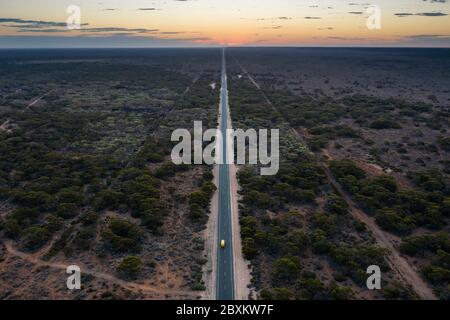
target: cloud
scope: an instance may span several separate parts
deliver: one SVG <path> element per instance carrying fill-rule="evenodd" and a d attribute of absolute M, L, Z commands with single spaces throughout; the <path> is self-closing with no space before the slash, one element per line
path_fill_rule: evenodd
<path fill-rule="evenodd" d="M 403 42 L 415 45 L 426 46 L 437 46 L 450 47 L 450 35 L 448 34 L 415 34 L 417 35 L 412 35 L 406 36 L 402 38 Z"/>
<path fill-rule="evenodd" d="M 37 28 L 38 27 L 66 27 L 68 23 L 64 22 L 47 21 L 35 20 L 25 20 L 17 18 L 0 18 L 0 24 L 5 23 L 14 23 L 20 25 L 27 24 L 30 28 L 33 27 Z M 86 22 L 85 24 L 81 24 L 84 25 L 88 25 Z"/>
<path fill-rule="evenodd" d="M 168 35 L 179 34 L 183 34 L 186 32 L 172 31 L 167 31 L 163 32 L 158 33 L 160 34 Z"/>
<path fill-rule="evenodd" d="M 16 18 L 0 18 L 0 25 L 11 28 L 17 28 L 17 31 L 22 33 L 26 32 L 43 33 L 49 33 L 66 32 L 68 31 L 66 22 L 45 21 L 37 20 L 27 20 Z M 135 28 L 111 27 L 91 27 L 87 28 L 88 23 L 83 23 L 81 29 L 77 29 L 76 32 L 87 33 L 111 33 L 112 35 L 125 34 L 133 34 L 154 33 L 159 31 L 159 29 Z M 5 23 L 9 23 L 6 26 Z"/>
<path fill-rule="evenodd" d="M 122 32 L 143 33 L 151 33 L 159 31 L 159 29 L 153 29 L 139 28 L 133 29 L 117 27 L 99 27 L 97 28 L 83 28 L 78 30 L 78 31 L 85 32 L 95 32 L 93 33 L 99 32 L 103 33 L 114 32 Z"/>
<path fill-rule="evenodd" d="M 32 35 L 0 36 L 0 48 L 125 48 L 140 48 L 163 47 L 199 47 L 207 45 L 218 45 L 207 37 L 198 37 L 174 39 L 166 39 L 155 36 L 132 36 L 121 34 L 119 35 L 111 35 L 107 36 L 99 35 L 88 35 L 68 37 L 67 36 L 45 35 L 40 36 Z"/>
<path fill-rule="evenodd" d="M 326 38 L 333 40 L 348 41 L 363 41 L 370 40 L 369 38 L 357 37 L 348 37 L 334 36 L 330 36 Z"/>
<path fill-rule="evenodd" d="M 417 13 L 416 15 L 420 16 L 435 17 L 447 16 L 447 14 L 439 12 L 426 12 L 422 13 Z"/>
<path fill-rule="evenodd" d="M 393 14 L 399 17 L 420 16 L 431 17 L 438 17 L 447 16 L 448 14 L 440 12 L 424 12 L 420 13 L 397 13 Z"/>
<path fill-rule="evenodd" d="M 401 17 L 405 17 L 415 15 L 412 13 L 395 13 L 396 16 Z"/>
<path fill-rule="evenodd" d="M 68 29 L 55 29 L 57 28 L 49 29 L 40 29 L 42 28 L 36 29 L 30 29 L 28 28 L 24 29 L 20 28 L 22 29 L 17 30 L 17 32 L 26 32 L 49 33 L 55 33 L 71 31 Z"/>
<path fill-rule="evenodd" d="M 450 40 L 450 35 L 429 34 L 428 34 L 421 34 L 417 35 L 413 35 L 407 36 L 404 38 L 410 39 L 427 40 L 434 39 L 438 39 L 442 40 L 442 39 L 446 40 Z"/>
<path fill-rule="evenodd" d="M 258 18 L 255 20 L 260 21 L 266 21 L 283 20 L 292 20 L 292 17 L 284 16 L 279 16 L 281 17 L 269 18 Z M 242 18 L 240 19 L 246 20 L 246 18 Z"/>

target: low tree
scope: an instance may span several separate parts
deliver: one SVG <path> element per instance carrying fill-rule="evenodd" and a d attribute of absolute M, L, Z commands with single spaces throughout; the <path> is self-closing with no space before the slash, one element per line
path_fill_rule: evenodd
<path fill-rule="evenodd" d="M 136 278 L 143 268 L 143 264 L 142 260 L 138 257 L 134 256 L 128 256 L 123 259 L 119 265 L 118 264 L 117 270 L 121 275 L 127 278 Z"/>
<path fill-rule="evenodd" d="M 299 264 L 296 258 L 294 257 L 282 257 L 284 258 L 277 259 L 274 263 L 273 277 L 278 280 L 289 280 L 289 279 L 294 277 L 298 274 L 299 270 Z"/>

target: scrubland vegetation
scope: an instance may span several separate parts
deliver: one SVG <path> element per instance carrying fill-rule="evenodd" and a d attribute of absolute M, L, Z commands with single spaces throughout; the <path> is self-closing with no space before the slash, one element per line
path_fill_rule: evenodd
<path fill-rule="evenodd" d="M 259 299 L 351 299 L 363 297 L 367 280 L 366 267 L 371 264 L 378 264 L 388 276 L 383 284 L 384 290 L 374 295 L 373 298 L 411 298 L 415 295 L 399 282 L 386 263 L 384 250 L 376 245 L 363 224 L 351 217 L 347 205 L 343 199 L 335 193 L 328 183 L 321 167 L 314 157 L 289 131 L 289 125 L 281 114 L 267 105 L 262 96 L 248 81 L 231 81 L 230 92 L 234 128 L 280 128 L 281 159 L 280 170 L 276 176 L 260 176 L 256 167 L 249 166 L 241 167 L 238 174 L 241 190 L 240 213 L 241 235 L 243 243 L 243 253 L 251 262 L 253 273 L 253 284 L 259 292 Z"/>
<path fill-rule="evenodd" d="M 192 128 L 193 122 L 201 120 L 205 128 L 216 128 L 219 91 L 209 85 L 220 80 L 220 50 L 176 50 L 86 51 L 34 52 L 0 52 L 0 236 L 0 298 L 66 298 L 89 299 L 198 298 L 206 288 L 203 275 L 206 261 L 204 228 L 208 220 L 210 198 L 215 191 L 211 166 L 175 166 L 170 160 L 170 135 L 175 128 Z M 367 52 L 338 50 L 332 55 L 321 49 L 286 49 L 229 49 L 228 66 L 230 109 L 234 129 L 280 129 L 280 170 L 276 176 L 261 176 L 258 166 L 240 166 L 238 173 L 240 188 L 239 209 L 243 255 L 250 261 L 253 289 L 259 299 L 291 300 L 296 299 L 417 299 L 418 295 L 392 265 L 388 251 L 366 225 L 352 214 L 355 207 L 370 218 L 411 266 L 416 270 L 440 299 L 450 299 L 450 255 L 449 220 L 450 210 L 449 111 L 448 80 L 436 69 L 450 65 L 448 55 L 433 51 L 410 57 L 394 50 L 386 58 L 384 49 Z M 60 274 L 50 268 L 33 266 L 36 259 L 43 263 L 78 263 L 95 273 L 83 275 L 84 291 L 68 294 Z M 370 264 L 380 266 L 382 273 L 382 290 L 369 291 L 366 286 L 367 268 Z M 260 91 L 248 79 L 234 58 L 244 65 L 260 86 Z M 121 287 L 122 283 L 139 283 L 138 287 Z M 416 67 L 421 76 L 410 75 Z"/>
<path fill-rule="evenodd" d="M 205 125 L 215 124 L 218 95 L 208 85 L 220 75 L 220 51 L 198 53 L 191 69 L 185 69 L 186 60 L 196 57 L 190 52 L 178 54 L 130 51 L 138 56 L 132 64 L 128 61 L 131 57 L 119 52 L 114 61 L 106 52 L 95 52 L 103 61 L 64 62 L 64 52 L 40 53 L 30 61 L 31 56 L 5 57 L 0 61 L 3 87 L 0 108 L 0 120 L 7 119 L 12 124 L 11 131 L 0 131 L 0 200 L 9 204 L 10 210 L 1 213 L 0 232 L 2 240 L 10 241 L 22 252 L 36 254 L 46 261 L 67 261 L 91 264 L 97 262 L 93 269 L 100 269 L 125 279 L 150 279 L 154 288 L 203 289 L 202 279 L 204 258 L 198 240 L 208 218 L 209 203 L 214 187 L 209 167 L 174 166 L 170 159 L 171 148 L 170 132 L 177 127 L 193 128 L 193 119 L 204 121 Z M 56 54 L 62 63 L 45 61 L 46 55 Z M 47 92 L 46 96 L 29 108 L 29 103 Z M 18 276 L 7 280 L 13 285 L 22 279 Z M 68 293 L 61 289 L 55 297 L 64 297 Z M 3 292 L 11 292 L 6 286 L 2 286 Z M 28 292 L 30 298 L 36 293 Z"/>
<path fill-rule="evenodd" d="M 244 252 L 252 262 L 256 287 L 261 288 L 260 297 L 266 299 L 313 299 L 372 298 L 405 299 L 416 298 L 404 280 L 393 277 L 385 258 L 388 252 L 374 244 L 373 237 L 363 224 L 349 215 L 346 202 L 336 194 L 327 182 L 320 163 L 329 168 L 338 182 L 364 212 L 371 217 L 382 230 L 400 238 L 397 248 L 433 288 L 437 298 L 448 299 L 448 265 L 445 259 L 449 252 L 448 243 L 449 162 L 446 137 L 449 127 L 448 99 L 428 99 L 417 94 L 410 96 L 395 93 L 387 97 L 394 90 L 381 87 L 371 91 L 353 80 L 366 72 L 365 57 L 355 52 L 347 53 L 355 58 L 353 74 L 339 80 L 346 90 L 337 89 L 308 91 L 309 79 L 316 81 L 318 76 L 310 71 L 316 68 L 306 63 L 313 58 L 299 49 L 261 50 L 259 59 L 250 58 L 256 49 L 235 49 L 230 52 L 261 86 L 261 92 L 248 80 L 239 65 L 232 66 L 237 83 L 232 91 L 232 104 L 236 109 L 233 120 L 244 127 L 294 128 L 314 155 L 305 152 L 291 153 L 285 149 L 290 143 L 283 141 L 282 163 L 278 176 L 268 178 L 256 176 L 253 168 L 242 168 L 238 176 L 242 189 L 241 211 L 243 215 L 241 222 Z M 389 279 L 383 286 L 382 293 L 368 296 L 364 281 L 367 277 L 365 268 L 372 264 L 379 265 Z M 338 70 L 348 65 L 347 56 L 338 52 L 331 60 L 336 60 Z M 423 91 L 438 90 L 423 82 Z M 306 265 L 309 258 L 316 261 L 312 270 Z M 294 60 L 294 51 L 305 59 Z M 375 51 L 370 53 L 374 62 L 378 57 Z M 396 73 L 389 76 L 402 77 L 402 71 Z M 441 55 L 440 63 L 449 63 Z M 273 103 L 273 107 L 266 102 L 265 97 Z M 325 81 L 323 87 L 328 89 L 329 83 Z M 326 268 L 319 263 L 326 260 Z"/>

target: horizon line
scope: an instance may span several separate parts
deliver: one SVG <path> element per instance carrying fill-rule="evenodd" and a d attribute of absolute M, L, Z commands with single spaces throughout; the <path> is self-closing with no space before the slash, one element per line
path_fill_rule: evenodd
<path fill-rule="evenodd" d="M 120 50 L 125 49 L 212 49 L 235 48 L 355 48 L 368 49 L 366 48 L 381 49 L 450 49 L 450 46 L 410 46 L 406 45 L 402 46 L 396 45 L 391 46 L 379 45 L 263 45 L 257 46 L 253 45 L 229 46 L 197 46 L 193 45 L 191 46 L 155 46 L 151 47 L 147 46 L 125 46 L 121 47 L 117 46 L 91 47 L 19 47 L 0 47 L 0 50 L 66 50 L 109 49 L 116 49 Z"/>

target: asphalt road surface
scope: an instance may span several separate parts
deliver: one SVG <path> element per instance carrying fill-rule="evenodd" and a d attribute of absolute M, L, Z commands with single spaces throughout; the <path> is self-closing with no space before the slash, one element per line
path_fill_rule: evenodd
<path fill-rule="evenodd" d="M 226 130 L 228 127 L 228 95 L 227 84 L 226 65 L 225 50 L 223 51 L 222 72 L 222 80 L 220 110 L 221 108 L 221 118 L 220 129 L 222 133 L 223 141 L 221 148 L 221 161 L 219 165 L 219 208 L 218 231 L 218 239 L 219 243 L 217 243 L 218 249 L 217 260 L 217 287 L 216 298 L 219 300 L 234 300 L 234 283 L 233 260 L 232 232 L 231 209 L 230 182 L 230 177 L 229 166 L 225 160 L 228 156 L 227 149 L 228 144 Z M 220 243 L 223 239 L 226 245 L 224 249 L 220 247 Z"/>

